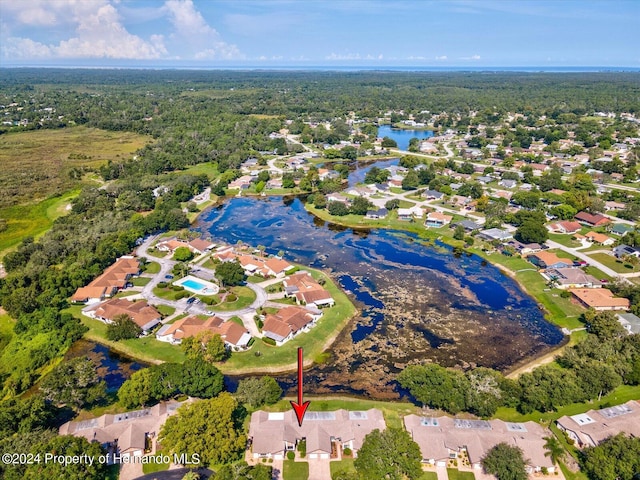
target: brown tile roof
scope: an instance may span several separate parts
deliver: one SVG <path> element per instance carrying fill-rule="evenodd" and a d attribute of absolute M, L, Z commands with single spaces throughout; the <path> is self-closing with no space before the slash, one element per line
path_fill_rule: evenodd
<path fill-rule="evenodd" d="M 572 260 L 560 258 L 553 252 L 542 251 L 533 254 L 528 257 L 536 258 L 543 263 L 543 266 L 549 266 L 557 263 L 562 262 L 568 265 L 572 264 Z"/>
<path fill-rule="evenodd" d="M 574 216 L 576 220 L 596 226 L 605 224 L 611 222 L 608 218 L 600 214 L 593 215 L 587 212 L 580 212 Z"/>
<path fill-rule="evenodd" d="M 94 294 L 98 292 L 98 288 L 104 288 L 104 295 L 110 295 L 115 291 L 124 287 L 131 276 L 139 273 L 140 267 L 137 259 L 130 256 L 123 256 L 118 259 L 110 266 L 106 268 L 102 274 L 97 277 L 85 287 L 78 289 L 72 297 L 72 301 L 82 301 L 88 298 L 99 298 L 100 296 L 86 295 L 90 293 Z M 93 290 L 81 290 L 90 286 Z"/>
<path fill-rule="evenodd" d="M 95 315 L 105 319 L 111 321 L 117 316 L 121 314 L 126 314 L 141 328 L 155 320 L 159 320 L 161 316 L 159 312 L 144 300 L 133 302 L 126 299 L 113 298 L 99 305 L 95 310 Z"/>
<path fill-rule="evenodd" d="M 600 308 L 621 309 L 628 309 L 630 305 L 629 299 L 615 297 L 611 291 L 605 288 L 593 289 L 585 288 L 587 289 L 571 289 L 570 292 L 581 302 L 588 307 L 591 307 L 596 309 Z"/>
<path fill-rule="evenodd" d="M 214 245 L 210 242 L 200 238 L 196 238 L 196 239 L 190 241 L 189 244 L 192 248 L 198 250 L 199 252 L 203 252 L 213 246 Z"/>
<path fill-rule="evenodd" d="M 604 234 L 592 231 L 591 231 L 586 234 L 585 235 L 586 238 L 591 240 L 596 243 L 601 243 L 601 244 L 609 240 L 611 240 L 611 238 Z"/>
<path fill-rule="evenodd" d="M 232 345 L 237 346 L 244 335 L 248 334 L 248 330 L 232 321 L 225 321 L 221 318 L 216 316 L 203 320 L 194 316 L 188 316 L 173 323 L 169 329 L 165 331 L 163 335 L 172 335 L 176 339 L 181 339 L 197 335 L 202 332 L 209 332 L 220 335 L 224 341 Z"/>
<path fill-rule="evenodd" d="M 263 327 L 263 332 L 271 332 L 282 338 L 286 338 L 290 333 L 294 333 L 300 330 L 313 321 L 313 317 L 311 313 L 304 308 L 296 306 L 289 306 L 279 310 L 274 314 L 267 314 Z"/>
<path fill-rule="evenodd" d="M 306 303 L 311 303 L 322 300 L 327 300 L 332 298 L 329 292 L 316 282 L 308 272 L 298 272 L 286 278 L 283 282 L 284 286 L 291 288 L 297 299 Z"/>
<path fill-rule="evenodd" d="M 277 275 L 278 274 L 287 270 L 293 266 L 288 262 L 278 258 L 273 257 L 268 259 L 265 263 L 266 266 Z"/>

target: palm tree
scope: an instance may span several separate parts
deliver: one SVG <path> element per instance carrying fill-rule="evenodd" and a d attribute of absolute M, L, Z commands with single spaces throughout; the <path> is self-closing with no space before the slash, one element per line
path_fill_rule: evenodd
<path fill-rule="evenodd" d="M 564 455 L 564 449 L 560 443 L 555 437 L 551 436 L 552 437 L 544 437 L 544 440 L 547 440 L 543 447 L 546 449 L 545 456 L 550 457 L 553 465 L 557 465 Z"/>

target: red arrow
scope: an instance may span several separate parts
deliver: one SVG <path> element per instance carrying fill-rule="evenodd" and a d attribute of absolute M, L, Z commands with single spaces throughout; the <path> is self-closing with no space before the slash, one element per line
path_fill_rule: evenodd
<path fill-rule="evenodd" d="M 310 404 L 310 400 L 303 403 L 303 351 L 302 347 L 298 347 L 298 402 L 290 401 L 291 405 L 295 412 L 298 420 L 299 426 L 302 426 L 302 424 L 306 410 Z"/>

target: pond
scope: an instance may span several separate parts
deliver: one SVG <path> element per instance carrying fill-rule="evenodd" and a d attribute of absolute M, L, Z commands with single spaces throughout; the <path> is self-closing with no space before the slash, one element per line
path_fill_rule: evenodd
<path fill-rule="evenodd" d="M 83 339 L 80 339 L 74 343 L 65 356 L 65 360 L 83 356 L 91 359 L 97 366 L 97 371 L 100 379 L 105 381 L 108 393 L 118 390 L 123 383 L 136 371 L 149 366 L 142 362 L 134 360 L 114 352 L 104 345 Z"/>
<path fill-rule="evenodd" d="M 434 361 L 442 365 L 462 367 L 485 366 L 504 370 L 527 357 L 537 354 L 561 342 L 564 336 L 558 329 L 544 320 L 542 313 L 533 299 L 524 294 L 514 281 L 475 255 L 455 257 L 449 247 L 438 243 L 426 243 L 413 235 L 389 230 L 358 231 L 325 222 L 306 212 L 301 198 L 271 197 L 266 199 L 250 198 L 234 198 L 202 215 L 197 227 L 219 240 L 232 244 L 240 240 L 251 245 L 265 245 L 268 253 L 285 252 L 286 258 L 298 263 L 329 271 L 361 309 L 361 314 L 350 323 L 330 349 L 331 360 L 306 372 L 305 388 L 313 393 L 336 393 L 359 394 L 375 398 L 398 398 L 398 387 L 393 378 L 410 362 Z M 295 385 L 294 377 L 279 378 L 286 384 Z"/>
<path fill-rule="evenodd" d="M 433 131 L 429 130 L 414 130 L 394 128 L 388 125 L 383 125 L 378 128 L 377 138 L 381 138 L 388 137 L 396 141 L 400 150 L 408 150 L 409 142 L 412 138 L 417 138 L 423 140 L 433 136 Z"/>

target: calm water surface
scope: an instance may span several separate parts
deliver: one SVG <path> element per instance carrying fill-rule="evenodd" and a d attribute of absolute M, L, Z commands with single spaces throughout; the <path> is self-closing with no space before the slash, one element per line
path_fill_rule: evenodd
<path fill-rule="evenodd" d="M 413 235 L 384 230 L 356 231 L 324 222 L 306 212 L 300 198 L 271 197 L 266 199 L 235 198 L 201 216 L 198 228 L 216 239 L 232 244 L 239 240 L 255 246 L 264 244 L 268 253 L 285 252 L 286 258 L 298 263 L 328 270 L 363 311 L 342 333 L 330 351 L 330 362 L 311 369 L 305 376 L 305 388 L 313 393 L 353 393 L 378 398 L 395 398 L 399 393 L 393 378 L 410 362 L 434 361 L 446 366 L 483 366 L 505 369 L 523 359 L 560 343 L 563 337 L 558 329 L 545 321 L 536 303 L 522 292 L 515 282 L 475 255 L 456 258 L 447 246 L 436 244 L 426 244 Z M 294 385 L 294 379 L 286 377 L 278 380 Z"/>
<path fill-rule="evenodd" d="M 427 139 L 433 136 L 433 131 L 429 130 L 412 130 L 393 128 L 388 125 L 383 125 L 378 128 L 377 136 L 380 138 L 389 137 L 396 141 L 400 150 L 408 150 L 409 142 L 411 138 Z"/>

